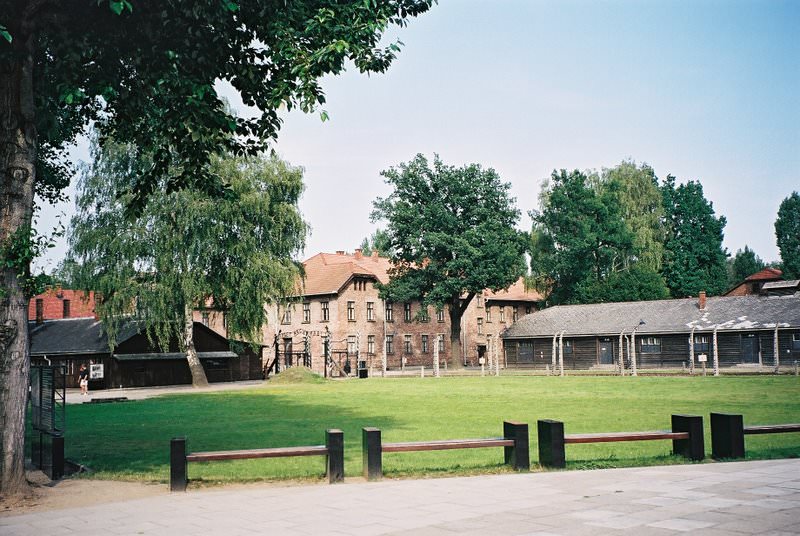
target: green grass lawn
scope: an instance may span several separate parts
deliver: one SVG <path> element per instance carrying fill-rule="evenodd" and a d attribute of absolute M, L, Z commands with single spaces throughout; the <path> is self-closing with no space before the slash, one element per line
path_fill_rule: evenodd
<path fill-rule="evenodd" d="M 353 476 L 361 473 L 361 427 L 379 426 L 384 442 L 501 436 L 503 419 L 530 423 L 532 468 L 537 468 L 536 420 L 546 418 L 565 421 L 565 433 L 657 430 L 670 428 L 670 413 L 702 414 L 706 430 L 706 452 L 710 453 L 709 411 L 743 413 L 746 425 L 800 422 L 800 378 L 788 377 L 563 377 L 491 377 L 376 379 L 269 385 L 252 390 L 169 396 L 117 404 L 71 405 L 67 407 L 66 457 L 92 468 L 92 477 L 132 480 L 167 481 L 170 437 L 187 436 L 190 451 L 224 450 L 322 444 L 326 427 L 344 430 L 346 475 Z M 385 476 L 486 473 L 508 471 L 502 464 L 501 448 L 384 454 Z M 211 482 L 322 478 L 324 470 L 322 457 L 307 457 L 189 464 L 190 479 Z M 610 467 L 671 463 L 681 460 L 670 455 L 671 441 L 649 441 L 566 446 L 568 468 Z M 790 457 L 800 455 L 800 434 L 748 436 L 746 443 L 748 458 Z"/>

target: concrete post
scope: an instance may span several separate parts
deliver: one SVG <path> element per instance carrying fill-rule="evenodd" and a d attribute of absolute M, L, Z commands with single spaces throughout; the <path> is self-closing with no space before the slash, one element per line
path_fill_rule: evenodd
<path fill-rule="evenodd" d="M 690 374 L 694 376 L 695 366 L 695 358 L 694 341 L 694 337 L 695 327 L 692 327 L 689 339 L 690 366 Z"/>
<path fill-rule="evenodd" d="M 630 351 L 631 367 L 631 376 L 638 376 L 636 356 L 636 328 L 633 328 L 631 336 L 631 347 Z"/>
<path fill-rule="evenodd" d="M 382 459 L 381 432 L 379 428 L 366 427 L 362 429 L 362 457 L 363 477 L 370 481 L 378 480 L 382 478 Z"/>
<path fill-rule="evenodd" d="M 743 416 L 736 414 L 727 414 L 711 413 L 712 457 L 716 459 L 729 458 L 743 458 L 745 454 Z"/>
<path fill-rule="evenodd" d="M 187 442 L 185 437 L 179 438 L 172 438 L 170 445 L 170 491 L 185 491 L 188 483 L 187 459 L 186 446 Z"/>
<path fill-rule="evenodd" d="M 719 376 L 719 357 L 718 353 L 717 332 L 717 327 L 715 327 L 713 331 L 713 376 Z"/>
<path fill-rule="evenodd" d="M 563 337 L 564 331 L 561 331 L 559 335 L 559 364 L 560 376 L 564 377 L 564 365 L 563 358 L 564 360 L 563 351 Z"/>
<path fill-rule="evenodd" d="M 564 422 L 551 420 L 539 420 L 537 423 L 539 458 L 541 467 L 565 468 L 565 463 Z"/>
<path fill-rule="evenodd" d="M 327 429 L 325 436 L 325 444 L 328 451 L 326 458 L 326 473 L 330 484 L 339 483 L 344 481 L 344 446 L 343 431 L 338 429 Z"/>
<path fill-rule="evenodd" d="M 779 325 L 777 321 L 774 331 L 773 343 L 774 361 L 774 371 L 777 375 L 779 372 L 780 365 L 779 348 Z"/>
<path fill-rule="evenodd" d="M 704 447 L 703 424 L 702 416 L 682 415 L 672 415 L 671 419 L 672 429 L 673 432 L 688 432 L 690 438 L 686 439 L 673 440 L 673 453 L 677 455 L 681 455 L 694 461 L 700 461 L 704 459 L 705 454 Z"/>
<path fill-rule="evenodd" d="M 504 421 L 503 426 L 504 438 L 514 440 L 514 447 L 504 447 L 504 455 L 505 463 L 511 465 L 515 470 L 522 471 L 527 471 L 530 467 L 529 440 L 528 427 L 527 423 L 522 423 L 509 421 Z"/>

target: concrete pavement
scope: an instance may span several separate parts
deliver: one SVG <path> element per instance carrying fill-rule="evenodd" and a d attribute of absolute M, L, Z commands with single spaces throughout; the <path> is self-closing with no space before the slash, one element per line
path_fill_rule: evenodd
<path fill-rule="evenodd" d="M 0 535 L 123 534 L 170 535 L 235 535 L 276 534 L 293 536 L 325 534 L 342 535 L 414 534 L 419 535 L 615 535 L 624 534 L 651 535 L 689 533 L 711 536 L 751 534 L 768 535 L 800 534 L 800 459 L 581 471 L 567 471 L 416 480 L 386 480 L 376 483 L 356 482 L 337 485 L 316 485 L 287 487 L 261 486 L 216 490 L 199 490 L 104 505 L 0 518 Z"/>

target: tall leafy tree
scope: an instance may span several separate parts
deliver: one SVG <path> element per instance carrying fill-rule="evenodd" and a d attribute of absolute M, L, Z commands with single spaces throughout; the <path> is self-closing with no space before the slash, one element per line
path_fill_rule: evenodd
<path fill-rule="evenodd" d="M 102 137 L 111 134 L 121 143 L 133 143 L 139 153 L 152 155 L 152 165 L 134 182 L 128 201 L 134 210 L 141 210 L 148 195 L 161 187 L 171 193 L 188 186 L 216 196 L 231 192 L 210 165 L 214 154 L 228 150 L 240 155 L 258 153 L 280 128 L 279 108 L 313 110 L 325 101 L 319 78 L 341 72 L 348 59 L 362 72 L 385 71 L 398 52 L 398 43 L 380 44 L 389 25 L 401 25 L 430 8 L 432 0 L 308 0 L 284 1 L 256 0 L 240 3 L 235 0 L 82 0 L 73 2 L 0 0 L 0 291 L 0 449 L 0 494 L 13 494 L 25 489 L 23 449 L 24 414 L 28 377 L 27 299 L 30 293 L 30 261 L 38 249 L 31 226 L 34 192 L 46 199 L 57 198 L 72 176 L 65 149 L 91 121 L 101 119 Z M 227 81 L 240 93 L 244 103 L 261 111 L 255 118 L 239 118 L 225 109 L 216 91 L 216 81 Z"/>
<path fill-rule="evenodd" d="M 727 281 L 726 259 L 728 254 L 722 245 L 726 220 L 724 216 L 715 217 L 713 204 L 704 197 L 702 185 L 694 180 L 676 186 L 675 177 L 669 175 L 661 186 L 667 232 L 664 255 L 663 275 L 673 297 L 683 297 L 697 294 L 701 291 L 705 291 L 710 295 L 720 294 L 726 289 Z"/>
<path fill-rule="evenodd" d="M 744 249 L 737 250 L 733 258 L 729 259 L 729 277 L 728 286 L 730 287 L 742 281 L 747 277 L 765 268 L 766 264 L 749 246 L 745 245 Z"/>
<path fill-rule="evenodd" d="M 525 271 L 524 251 L 525 243 L 523 235 L 515 229 L 520 213 L 509 193 L 510 183 L 504 183 L 493 169 L 485 169 L 476 164 L 457 167 L 446 165 L 436 156 L 432 164 L 421 153 L 412 160 L 381 172 L 393 190 L 389 197 L 376 199 L 372 220 L 386 220 L 386 230 L 390 238 L 392 267 L 390 271 L 390 282 L 380 290 L 383 299 L 400 302 L 420 299 L 423 304 L 448 309 L 451 327 L 450 340 L 454 361 L 461 356 L 460 329 L 462 316 L 475 294 L 485 289 L 499 290 L 510 287 Z"/>
<path fill-rule="evenodd" d="M 791 279 L 800 279 L 800 196 L 799 192 L 794 192 L 783 200 L 779 208 L 777 218 L 775 222 L 775 230 L 778 248 L 780 252 L 784 277 Z"/>
<path fill-rule="evenodd" d="M 553 171 L 549 182 L 545 183 L 540 200 L 540 211 L 531 213 L 534 224 L 531 240 L 531 268 L 534 287 L 549 293 L 548 301 L 555 304 L 580 302 L 581 297 L 578 288 L 603 284 L 611 275 L 625 267 L 625 261 L 632 246 L 632 235 L 621 217 L 618 192 L 619 184 L 613 183 L 598 189 L 582 171 Z"/>
<path fill-rule="evenodd" d="M 374 252 L 383 257 L 389 257 L 391 254 L 391 238 L 386 230 L 378 229 L 373 233 L 361 241 L 360 248 L 364 255 L 370 255 Z"/>
<path fill-rule="evenodd" d="M 600 186 L 601 190 L 609 190 L 617 199 L 620 215 L 632 236 L 631 252 L 624 262 L 626 268 L 636 265 L 642 270 L 647 270 L 654 273 L 660 272 L 663 255 L 663 245 L 665 234 L 663 218 L 664 213 L 661 192 L 658 186 L 658 180 L 652 167 L 645 164 L 637 165 L 635 161 L 627 160 L 612 168 L 603 170 Z"/>
<path fill-rule="evenodd" d="M 219 200 L 201 191 L 185 189 L 168 193 L 158 188 L 136 219 L 125 219 L 132 184 L 150 164 L 132 146 L 107 142 L 102 149 L 95 145 L 93 164 L 84 169 L 78 184 L 77 214 L 71 222 L 69 263 L 75 270 L 74 280 L 84 288 L 96 290 L 103 298 L 97 306 L 113 347 L 116 334 L 124 323 L 136 322 L 165 350 L 176 339 L 185 353 L 195 387 L 208 384 L 194 346 L 192 311 L 211 301 L 226 313 L 228 336 L 260 343 L 262 326 L 267 322 L 265 305 L 292 293 L 299 270 L 292 257 L 302 249 L 307 230 L 296 206 L 303 189 L 302 170 L 273 157 L 213 158 L 210 168 L 226 180 L 232 194 Z"/>

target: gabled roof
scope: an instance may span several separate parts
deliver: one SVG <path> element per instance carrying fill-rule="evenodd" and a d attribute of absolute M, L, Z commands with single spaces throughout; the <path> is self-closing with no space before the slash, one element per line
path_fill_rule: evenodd
<path fill-rule="evenodd" d="M 544 300 L 543 295 L 532 289 L 526 289 L 525 285 L 524 278 L 520 278 L 506 290 L 502 290 L 497 292 L 488 291 L 484 294 L 487 301 L 509 301 L 532 302 L 540 302 Z"/>
<path fill-rule="evenodd" d="M 387 283 L 389 279 L 388 272 L 390 265 L 389 259 L 375 255 L 371 256 L 364 256 L 358 253 L 352 255 L 339 252 L 334 254 L 326 253 L 320 253 L 304 261 L 305 277 L 299 294 L 306 296 L 336 294 L 355 276 L 363 276 L 375 279 L 383 283 Z"/>
<path fill-rule="evenodd" d="M 527 315 L 511 326 L 504 334 L 503 338 L 519 338 L 550 337 L 564 330 L 564 336 L 618 335 L 622 331 L 630 332 L 635 327 L 639 333 L 689 333 L 693 327 L 699 331 L 712 331 L 715 327 L 721 330 L 741 330 L 774 329 L 777 325 L 782 328 L 800 328 L 800 293 L 789 296 L 729 296 L 708 298 L 704 310 L 699 309 L 697 298 L 648 301 L 556 306 Z"/>

